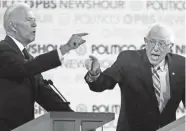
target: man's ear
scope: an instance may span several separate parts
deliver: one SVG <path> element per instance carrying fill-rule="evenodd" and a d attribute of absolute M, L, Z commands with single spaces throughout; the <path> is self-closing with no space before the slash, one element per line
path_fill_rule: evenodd
<path fill-rule="evenodd" d="M 174 45 L 174 43 L 170 43 L 169 48 L 169 52 L 172 52 L 172 48 Z"/>
<path fill-rule="evenodd" d="M 17 32 L 16 27 L 16 25 L 11 21 L 9 21 L 9 26 L 10 30 L 15 31 L 13 32 Z"/>
<path fill-rule="evenodd" d="M 145 44 L 149 42 L 148 41 L 146 37 L 144 37 L 144 40 Z"/>

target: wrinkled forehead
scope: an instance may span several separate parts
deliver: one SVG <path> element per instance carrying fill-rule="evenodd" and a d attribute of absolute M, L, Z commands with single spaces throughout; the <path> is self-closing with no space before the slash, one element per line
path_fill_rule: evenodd
<path fill-rule="evenodd" d="M 165 40 L 168 40 L 174 43 L 174 37 L 172 32 L 169 28 L 162 26 L 154 26 L 149 32 L 147 36 L 149 39 Z"/>

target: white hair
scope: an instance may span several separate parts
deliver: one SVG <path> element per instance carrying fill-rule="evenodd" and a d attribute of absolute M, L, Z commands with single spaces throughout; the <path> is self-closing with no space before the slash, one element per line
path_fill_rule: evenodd
<path fill-rule="evenodd" d="M 23 8 L 27 7 L 25 8 L 30 8 L 28 4 L 21 2 L 15 2 L 15 3 L 8 7 L 6 11 L 5 12 L 3 21 L 3 25 L 6 32 L 6 34 L 9 30 L 9 20 L 11 19 L 13 12 L 14 12 L 18 9 Z"/>

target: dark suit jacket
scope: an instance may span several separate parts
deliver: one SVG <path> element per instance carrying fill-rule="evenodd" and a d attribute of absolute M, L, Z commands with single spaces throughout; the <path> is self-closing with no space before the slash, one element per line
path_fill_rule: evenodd
<path fill-rule="evenodd" d="M 56 50 L 39 56 L 35 58 L 29 60 L 25 60 L 24 57 L 18 47 L 10 37 L 6 36 L 6 38 L 0 42 L 0 131 L 9 131 L 33 119 L 34 119 L 34 103 L 35 101 L 48 111 L 72 111 L 69 106 L 65 105 L 63 100 L 51 89 L 51 87 L 45 84 L 42 77 L 40 73 L 56 67 L 62 63 L 59 60 L 58 55 Z"/>
<path fill-rule="evenodd" d="M 87 82 L 89 86 L 90 90 L 97 92 L 101 92 L 107 89 L 113 89 L 118 82 L 121 92 L 121 104 L 120 115 L 118 120 L 117 131 L 154 131 L 159 128 L 175 120 L 176 118 L 176 111 L 179 104 L 182 99 L 185 105 L 185 58 L 181 56 L 174 54 L 168 54 L 166 58 L 168 64 L 170 83 L 170 87 L 171 97 L 161 114 L 158 108 L 157 100 L 155 95 L 153 86 L 152 77 L 151 66 L 146 54 L 146 50 L 139 50 L 135 51 L 124 51 L 120 53 L 117 59 L 114 64 L 103 72 L 101 74 L 96 81 L 91 83 Z"/>

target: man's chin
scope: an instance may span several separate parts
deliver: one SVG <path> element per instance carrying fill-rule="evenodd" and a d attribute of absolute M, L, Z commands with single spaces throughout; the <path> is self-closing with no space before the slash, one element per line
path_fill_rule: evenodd
<path fill-rule="evenodd" d="M 30 43 L 34 41 L 35 39 L 35 37 L 30 39 Z"/>
<path fill-rule="evenodd" d="M 160 63 L 160 59 L 154 60 L 155 59 L 151 59 L 150 62 L 152 65 L 156 65 Z"/>

